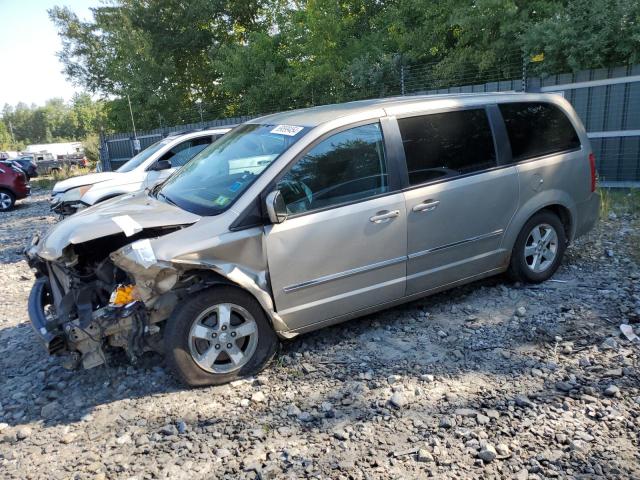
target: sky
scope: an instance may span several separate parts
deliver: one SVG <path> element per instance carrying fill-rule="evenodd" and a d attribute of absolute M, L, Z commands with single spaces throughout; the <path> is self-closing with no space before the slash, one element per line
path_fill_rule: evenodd
<path fill-rule="evenodd" d="M 61 48 L 61 42 L 54 26 L 46 11 L 54 6 L 67 6 L 84 20 L 92 17 L 89 8 L 99 6 L 99 0 L 0 0 L 0 109 L 6 103 L 13 105 L 19 102 L 41 105 L 49 98 L 61 97 L 68 101 L 75 91 L 81 91 L 62 74 L 63 66 L 55 55 Z"/>

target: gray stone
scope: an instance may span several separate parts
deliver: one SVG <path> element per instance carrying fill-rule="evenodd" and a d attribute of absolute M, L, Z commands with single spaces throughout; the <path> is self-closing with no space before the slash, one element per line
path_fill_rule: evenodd
<path fill-rule="evenodd" d="M 425 463 L 432 463 L 434 460 L 433 455 L 426 449 L 419 449 L 417 453 L 417 457 L 416 458 L 418 462 Z"/>
<path fill-rule="evenodd" d="M 26 426 L 21 426 L 23 427 L 18 428 L 16 432 L 16 436 L 17 440 L 24 440 L 28 438 L 32 435 L 32 430 L 30 427 Z"/>
<path fill-rule="evenodd" d="M 219 458 L 226 458 L 232 455 L 232 453 L 229 449 L 225 448 L 217 448 L 215 451 L 215 455 Z"/>
<path fill-rule="evenodd" d="M 301 412 L 300 408 L 295 405 L 296 404 L 291 404 L 287 409 L 287 415 L 291 417 L 297 417 Z"/>
<path fill-rule="evenodd" d="M 445 416 L 440 418 L 439 424 L 440 428 L 448 429 L 452 428 L 456 426 L 456 423 L 454 418 L 447 416 Z"/>
<path fill-rule="evenodd" d="M 51 419 L 57 416 L 61 408 L 59 403 L 54 401 L 47 404 L 42 407 L 40 414 L 42 418 L 47 419 Z"/>
<path fill-rule="evenodd" d="M 171 423 L 166 425 L 161 428 L 159 432 L 164 435 L 169 436 L 178 434 L 178 431 L 175 425 Z"/>
<path fill-rule="evenodd" d="M 179 434 L 183 434 L 186 432 L 187 428 L 187 426 L 185 422 L 181 420 L 176 423 L 176 427 Z"/>
<path fill-rule="evenodd" d="M 571 391 L 574 387 L 570 383 L 566 382 L 559 382 L 557 383 L 556 384 L 556 389 L 563 392 L 567 392 Z"/>
<path fill-rule="evenodd" d="M 310 422 L 314 420 L 314 418 L 312 414 L 308 412 L 304 411 L 297 415 L 297 417 L 298 419 L 303 422 Z"/>
<path fill-rule="evenodd" d="M 609 397 L 614 397 L 619 395 L 620 391 L 618 387 L 614 385 L 610 385 L 605 389 L 604 394 Z"/>
<path fill-rule="evenodd" d="M 390 397 L 389 402 L 394 408 L 399 409 L 404 408 L 407 404 L 407 400 L 404 394 L 400 392 L 396 392 Z"/>
<path fill-rule="evenodd" d="M 485 425 L 489 423 L 490 423 L 490 417 L 482 414 L 478 414 L 476 418 L 477 423 L 480 425 Z"/>
<path fill-rule="evenodd" d="M 523 306 L 519 306 L 515 311 L 515 315 L 522 318 L 523 316 L 524 318 L 527 312 L 526 308 Z"/>
<path fill-rule="evenodd" d="M 489 418 L 498 419 L 500 416 L 500 412 L 496 410 L 492 409 L 487 409 L 486 411 L 485 409 L 485 413 Z"/>
<path fill-rule="evenodd" d="M 497 453 L 495 447 L 488 442 L 487 445 L 478 452 L 478 457 L 485 463 L 489 463 L 493 461 L 497 457 Z"/>
<path fill-rule="evenodd" d="M 455 415 L 456 415 L 464 417 L 474 417 L 478 415 L 478 413 L 476 410 L 468 408 L 460 408 L 455 410 Z"/>
<path fill-rule="evenodd" d="M 345 441 L 349 439 L 349 435 L 345 430 L 341 429 L 337 429 L 333 431 L 333 436 L 337 439 L 343 441 Z"/>
<path fill-rule="evenodd" d="M 618 349 L 618 342 L 613 337 L 609 337 L 604 341 L 603 342 L 600 347 L 601 350 L 607 350 Z"/>
<path fill-rule="evenodd" d="M 262 391 L 258 391 L 258 392 L 253 393 L 251 397 L 251 400 L 256 403 L 262 403 L 266 401 L 266 397 L 264 393 Z"/>
<path fill-rule="evenodd" d="M 516 405 L 523 408 L 531 408 L 535 407 L 535 403 L 532 401 L 527 397 L 523 395 L 517 395 L 514 400 Z"/>
<path fill-rule="evenodd" d="M 496 445 L 495 449 L 498 455 L 503 456 L 507 456 L 511 454 L 511 451 L 507 444 L 501 443 L 499 443 L 501 444 Z"/>

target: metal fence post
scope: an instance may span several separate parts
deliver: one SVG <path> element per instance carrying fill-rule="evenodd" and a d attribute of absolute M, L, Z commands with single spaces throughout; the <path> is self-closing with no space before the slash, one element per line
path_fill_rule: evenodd
<path fill-rule="evenodd" d="M 108 144 L 105 137 L 104 132 L 101 130 L 99 134 L 99 159 L 102 166 L 102 171 L 111 171 Z"/>
<path fill-rule="evenodd" d="M 528 63 L 527 60 L 526 55 L 523 51 L 522 58 L 522 80 L 521 78 L 522 85 L 521 83 L 522 92 L 527 92 L 527 67 Z"/>
<path fill-rule="evenodd" d="M 401 69 L 400 73 L 401 73 L 400 77 L 401 85 L 401 95 L 404 96 L 405 94 L 405 69 L 404 65 L 401 65 Z"/>

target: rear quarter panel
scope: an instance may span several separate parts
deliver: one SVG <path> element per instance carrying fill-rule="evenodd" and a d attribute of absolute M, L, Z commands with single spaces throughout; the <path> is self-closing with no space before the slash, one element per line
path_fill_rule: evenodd
<path fill-rule="evenodd" d="M 568 231 L 570 240 L 574 237 L 577 214 L 576 190 L 580 190 L 577 184 L 583 181 L 582 177 L 584 168 L 580 165 L 585 154 L 581 151 L 544 157 L 517 165 L 520 194 L 518 209 L 504 237 L 505 247 L 511 249 L 515 243 L 517 237 L 525 223 L 539 210 L 552 205 L 559 205 L 567 209 L 572 222 Z M 589 176 L 584 181 L 589 182 Z"/>

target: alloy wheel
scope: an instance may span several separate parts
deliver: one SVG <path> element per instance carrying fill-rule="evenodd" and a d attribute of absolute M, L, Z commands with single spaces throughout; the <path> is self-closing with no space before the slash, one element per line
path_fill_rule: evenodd
<path fill-rule="evenodd" d="M 232 372 L 239 369 L 249 361 L 255 352 L 258 342 L 258 326 L 252 315 L 245 309 L 236 304 L 228 303 L 222 303 L 207 308 L 197 317 L 190 328 L 189 337 L 189 344 L 191 356 L 198 366 L 204 370 L 212 373 L 221 374 Z"/>
<path fill-rule="evenodd" d="M 536 273 L 541 273 L 547 270 L 554 262 L 556 258 L 558 250 L 558 236 L 556 231 L 550 224 L 537 224 L 530 232 L 525 243 L 524 250 L 525 261 L 529 269 Z"/>
<path fill-rule="evenodd" d="M 12 199 L 11 198 L 8 194 L 4 192 L 0 192 L 0 209 L 3 210 L 7 210 L 11 207 L 12 203 Z"/>

